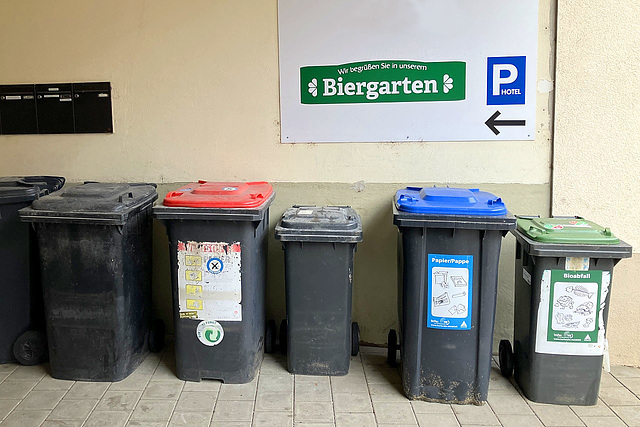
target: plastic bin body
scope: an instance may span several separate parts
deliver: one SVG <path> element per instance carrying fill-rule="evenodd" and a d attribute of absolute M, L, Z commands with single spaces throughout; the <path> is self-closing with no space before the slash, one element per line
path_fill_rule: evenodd
<path fill-rule="evenodd" d="M 297 206 L 287 210 L 276 227 L 276 238 L 282 241 L 285 254 L 285 271 L 288 371 L 294 374 L 309 375 L 346 375 L 349 370 L 352 345 L 352 296 L 354 256 L 357 242 L 362 241 L 362 227 L 360 218 L 354 210 L 348 207 L 331 207 Z"/>
<path fill-rule="evenodd" d="M 200 381 L 204 379 L 215 379 L 234 384 L 251 382 L 256 375 L 264 353 L 266 269 L 268 214 L 274 195 L 271 185 L 264 183 L 212 183 L 201 181 L 181 188 L 168 194 L 162 206 L 156 206 L 153 214 L 166 225 L 169 238 L 174 316 L 176 367 L 178 378 L 189 381 Z M 188 267 L 189 271 L 198 271 L 201 280 L 180 280 L 188 266 L 178 264 L 181 257 L 201 257 L 201 264 Z M 219 326 L 223 332 L 221 340 L 211 344 L 201 333 L 208 321 Z M 204 292 L 214 291 L 224 285 L 227 292 L 240 292 L 236 301 L 228 294 L 221 296 L 188 293 L 188 286 L 201 286 Z M 222 286 L 219 277 L 231 271 L 231 262 L 224 257 L 239 249 L 239 277 L 229 275 Z M 239 300 L 238 313 L 230 313 L 224 309 L 209 310 L 210 306 L 221 301 L 224 306 L 230 306 Z M 224 268 L 219 274 L 213 272 L 213 258 L 221 258 Z M 218 245 L 219 256 L 205 249 L 208 244 Z M 237 283 L 230 281 L 228 277 L 237 277 Z M 188 248 L 190 243 L 196 247 L 192 250 Z M 198 302 L 190 303 L 190 297 Z"/>
<path fill-rule="evenodd" d="M 33 177 L 14 177 L 0 178 L 0 268 L 2 272 L 0 276 L 0 287 L 4 296 L 0 299 L 0 364 L 14 362 L 13 346 L 17 338 L 26 331 L 36 329 L 44 331 L 44 319 L 42 293 L 39 275 L 37 243 L 34 231 L 29 224 L 21 223 L 18 211 L 29 206 L 36 198 L 60 189 L 64 184 L 64 178 L 31 176 Z"/>
<path fill-rule="evenodd" d="M 111 184 L 89 183 L 72 188 L 57 195 L 42 198 L 30 208 L 21 211 L 22 220 L 35 222 L 40 252 L 40 266 L 43 285 L 51 370 L 53 378 L 69 380 L 104 381 L 119 381 L 127 377 L 142 361 L 147 353 L 147 342 L 151 313 L 152 204 L 157 197 L 154 185 Z"/>
<path fill-rule="evenodd" d="M 535 402 L 568 405 L 597 405 L 603 361 L 602 350 L 589 355 L 567 354 L 554 354 L 545 349 L 535 350 L 538 337 L 538 320 L 544 273 L 554 271 L 574 271 L 578 273 L 600 272 L 606 273 L 612 278 L 614 265 L 621 259 L 631 256 L 631 247 L 617 239 L 606 238 L 597 244 L 590 244 L 589 235 L 584 239 L 574 236 L 563 237 L 561 230 L 559 240 L 566 243 L 553 243 L 554 236 L 539 236 L 550 241 L 545 243 L 538 242 L 522 231 L 519 219 L 519 228 L 513 232 L 517 239 L 515 269 L 514 356 L 514 375 L 517 383 L 527 398 Z M 602 295 L 600 301 L 605 334 L 609 308 L 611 282 L 609 282 L 609 291 Z M 584 296 L 574 296 L 572 316 L 579 318 L 578 314 L 574 312 L 585 300 Z M 565 223 L 579 219 L 547 219 L 548 223 Z M 594 233 L 597 240 L 599 233 Z M 610 244 L 605 244 L 608 239 Z"/>
<path fill-rule="evenodd" d="M 399 311 L 401 363 L 400 370 L 404 392 L 407 398 L 450 403 L 480 404 L 487 399 L 490 374 L 497 288 L 498 264 L 502 238 L 509 229 L 515 227 L 515 218 L 509 215 L 502 201 L 491 194 L 474 190 L 446 188 L 408 188 L 397 192 L 393 206 L 394 222 L 399 227 Z"/>

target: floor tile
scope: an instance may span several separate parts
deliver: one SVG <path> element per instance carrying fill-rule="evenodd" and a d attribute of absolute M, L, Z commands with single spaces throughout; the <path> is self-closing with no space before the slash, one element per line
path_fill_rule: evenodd
<path fill-rule="evenodd" d="M 621 385 L 620 381 L 617 379 L 610 373 L 603 371 L 602 374 L 600 386 L 602 388 L 613 387 L 617 387 Z"/>
<path fill-rule="evenodd" d="M 332 396 L 331 391 L 330 382 L 321 380 L 322 381 L 297 381 L 295 385 L 295 397 L 296 401 L 332 401 Z"/>
<path fill-rule="evenodd" d="M 600 416 L 615 416 L 614 412 L 606 405 L 599 399 L 596 405 L 590 406 L 571 405 L 571 409 L 580 417 L 584 417 L 585 416 L 589 417 Z"/>
<path fill-rule="evenodd" d="M 39 427 L 48 415 L 50 411 L 13 411 L 2 423 L 2 427 Z"/>
<path fill-rule="evenodd" d="M 65 396 L 68 399 L 72 399 L 101 398 L 105 393 L 112 383 L 105 382 L 76 382 Z"/>
<path fill-rule="evenodd" d="M 491 408 L 496 415 L 516 414 L 525 415 L 534 415 L 524 398 L 519 395 L 496 393 L 490 393 L 488 397 L 488 402 Z"/>
<path fill-rule="evenodd" d="M 286 363 L 286 358 L 280 356 L 266 355 L 261 365 L 260 371 L 260 375 L 281 375 L 290 374 L 287 370 Z"/>
<path fill-rule="evenodd" d="M 295 422 L 334 422 L 333 411 L 333 405 L 329 402 L 295 402 Z"/>
<path fill-rule="evenodd" d="M 0 373 L 5 374 L 9 374 L 16 370 L 20 365 L 19 365 L 15 363 L 8 363 L 6 364 L 0 364 Z"/>
<path fill-rule="evenodd" d="M 214 419 L 213 419 L 210 425 L 210 427 L 252 427 L 252 423 L 250 422 L 222 421 L 218 421 Z"/>
<path fill-rule="evenodd" d="M 65 391 L 31 391 L 21 402 L 15 410 L 52 410 L 60 401 L 65 394 Z"/>
<path fill-rule="evenodd" d="M 32 389 L 37 385 L 37 381 L 27 380 L 28 381 L 20 380 L 4 380 L 0 385 L 0 399 L 23 399 L 29 392 Z"/>
<path fill-rule="evenodd" d="M 507 414 L 498 415 L 499 420 L 503 427 L 542 427 L 543 425 L 540 421 L 536 415 L 532 414 L 527 415 Z"/>
<path fill-rule="evenodd" d="M 575 413 L 571 409 L 569 406 L 555 405 L 531 405 L 532 409 L 545 426 L 583 426 L 583 424 Z"/>
<path fill-rule="evenodd" d="M 222 384 L 218 396 L 219 401 L 231 400 L 235 401 L 240 400 L 247 400 L 252 401 L 255 399 L 257 387 L 257 383 L 253 383 L 243 384 Z"/>
<path fill-rule="evenodd" d="M 221 386 L 222 382 L 217 380 L 203 380 L 200 382 L 193 382 L 189 381 L 184 384 L 183 392 L 200 391 L 219 391 Z"/>
<path fill-rule="evenodd" d="M 152 373 L 140 373 L 136 371 L 124 380 L 117 382 L 112 383 L 109 387 L 109 391 L 143 391 L 149 382 L 152 376 Z"/>
<path fill-rule="evenodd" d="M 176 407 L 176 411 L 181 412 L 213 412 L 213 411 L 217 396 L 217 391 L 201 391 L 199 392 L 183 392 L 180 396 Z"/>
<path fill-rule="evenodd" d="M 301 375 L 295 375 L 294 377 L 294 381 L 295 383 L 302 382 L 310 382 L 325 383 L 330 384 L 330 377 L 328 376 L 323 376 Z"/>
<path fill-rule="evenodd" d="M 94 411 L 88 418 L 83 427 L 124 427 L 131 413 L 119 411 Z"/>
<path fill-rule="evenodd" d="M 257 412 L 254 414 L 253 423 L 252 425 L 255 427 L 291 427 L 293 424 L 293 414 L 290 410 L 285 412 Z"/>
<path fill-rule="evenodd" d="M 337 427 L 367 427 L 376 425 L 375 417 L 373 413 L 337 413 L 335 421 Z"/>
<path fill-rule="evenodd" d="M 84 420 L 47 420 L 39 427 L 79 427 L 83 426 Z"/>
<path fill-rule="evenodd" d="M 396 368 L 384 367 L 376 366 L 372 366 L 365 370 L 366 381 L 370 384 L 382 383 L 386 384 L 390 383 L 399 384 L 401 383 L 401 379 L 399 374 Z"/>
<path fill-rule="evenodd" d="M 75 383 L 74 381 L 71 381 L 55 379 L 47 375 L 35 386 L 34 390 L 39 391 L 69 390 Z"/>
<path fill-rule="evenodd" d="M 138 403 L 130 419 L 133 420 L 166 421 L 168 422 L 173 412 L 176 402 L 172 400 L 149 400 L 141 399 Z"/>
<path fill-rule="evenodd" d="M 236 421 L 246 421 L 250 422 L 252 420 L 252 416 L 254 403 L 253 401 L 219 401 L 216 404 L 213 416 L 213 420 L 217 422 Z"/>
<path fill-rule="evenodd" d="M 258 383 L 258 394 L 262 391 L 267 392 L 280 392 L 293 391 L 294 378 L 293 375 L 288 374 L 286 375 L 270 375 L 260 376 Z"/>
<path fill-rule="evenodd" d="M 623 387 L 618 388 L 606 388 L 600 390 L 600 398 L 609 406 L 617 406 L 640 405 L 640 399 L 627 389 Z"/>
<path fill-rule="evenodd" d="M 636 367 L 624 366 L 611 366 L 611 374 L 618 378 L 636 377 L 640 377 L 640 368 Z"/>
<path fill-rule="evenodd" d="M 183 387 L 183 384 L 179 383 L 169 382 L 152 382 L 147 386 L 142 395 L 142 399 L 166 399 L 177 400 L 179 397 Z"/>
<path fill-rule="evenodd" d="M 619 417 L 630 426 L 640 426 L 640 405 L 636 406 L 612 406 L 611 408 L 616 414 Z"/>
<path fill-rule="evenodd" d="M 627 425 L 622 421 L 618 417 L 614 416 L 615 417 L 581 417 L 581 420 L 585 423 L 586 427 L 624 427 Z"/>
<path fill-rule="evenodd" d="M 128 427 L 166 427 L 167 423 L 166 421 L 160 421 L 138 420 L 131 420 L 125 425 Z"/>
<path fill-rule="evenodd" d="M 7 379 L 10 380 L 31 380 L 38 381 L 42 379 L 47 373 L 47 369 L 46 365 L 41 365 L 27 366 L 19 365 L 9 376 Z"/>
<path fill-rule="evenodd" d="M 138 391 L 107 391 L 96 407 L 95 411 L 123 411 L 132 412 L 141 396 L 142 392 Z"/>
<path fill-rule="evenodd" d="M 208 427 L 212 416 L 212 412 L 181 412 L 177 411 L 173 413 L 169 425 L 170 426 Z"/>
<path fill-rule="evenodd" d="M 499 421 L 489 405 L 485 404 L 481 406 L 471 405 L 461 405 L 453 404 L 452 408 L 461 425 L 469 424 L 480 425 L 500 425 Z"/>
<path fill-rule="evenodd" d="M 374 402 L 373 407 L 376 419 L 378 423 L 396 423 L 416 424 L 416 419 L 409 401 L 404 402 Z"/>
<path fill-rule="evenodd" d="M 442 427 L 458 427 L 459 425 L 456 417 L 453 412 L 449 413 L 424 413 L 416 414 L 417 419 L 419 427 L 431 427 L 435 426 Z"/>
<path fill-rule="evenodd" d="M 442 403 L 432 402 L 420 401 L 414 400 L 416 401 L 411 401 L 412 408 L 416 414 L 423 413 L 453 413 L 451 405 Z"/>
<path fill-rule="evenodd" d="M 367 393 L 337 393 L 333 395 L 333 402 L 335 413 L 341 413 L 372 412 L 372 405 L 370 395 Z"/>
<path fill-rule="evenodd" d="M 357 393 L 364 392 L 368 393 L 368 386 L 366 382 L 365 376 L 346 376 L 342 377 L 331 377 L 331 387 L 333 393 Z"/>
<path fill-rule="evenodd" d="M 69 399 L 63 398 L 48 417 L 48 419 L 57 420 L 85 420 L 89 415 L 97 404 L 99 400 L 95 399 Z"/>
<path fill-rule="evenodd" d="M 638 396 L 640 397 L 640 377 L 623 377 L 619 380 L 622 382 L 623 386 L 627 388 L 632 392 Z"/>
<path fill-rule="evenodd" d="M 369 392 L 371 396 L 371 400 L 374 402 L 380 401 L 381 402 L 402 402 L 407 401 L 407 399 L 403 392 L 401 385 L 399 384 L 382 383 L 380 384 L 368 384 Z"/>
<path fill-rule="evenodd" d="M 0 400 L 0 421 L 1 421 L 20 403 L 20 399 L 10 399 L 6 400 Z"/>
<path fill-rule="evenodd" d="M 289 412 L 293 410 L 293 392 L 283 391 L 285 392 L 264 392 L 258 391 L 255 404 L 255 411 L 282 411 Z"/>

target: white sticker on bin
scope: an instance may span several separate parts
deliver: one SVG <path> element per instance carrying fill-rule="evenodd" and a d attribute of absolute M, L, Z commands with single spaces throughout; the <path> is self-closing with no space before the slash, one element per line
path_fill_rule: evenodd
<path fill-rule="evenodd" d="M 242 321 L 241 257 L 241 242 L 230 243 L 222 242 L 178 242 L 177 260 L 178 264 L 178 290 L 180 318 L 203 320 L 232 321 Z"/>
<path fill-rule="evenodd" d="M 311 215 L 313 214 L 313 210 L 311 209 L 301 209 L 298 211 L 298 215 L 303 215 L 308 216 L 306 215 Z"/>

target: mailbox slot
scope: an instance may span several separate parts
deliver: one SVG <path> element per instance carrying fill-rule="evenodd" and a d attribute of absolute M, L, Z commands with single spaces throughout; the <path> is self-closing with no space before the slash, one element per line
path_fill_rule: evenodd
<path fill-rule="evenodd" d="M 6 85 L 0 86 L 0 134 L 8 135 L 19 134 L 38 134 L 35 92 L 34 84 L 30 85 Z"/>
<path fill-rule="evenodd" d="M 36 85 L 36 101 L 39 133 L 46 134 L 74 133 L 74 111 L 72 92 L 72 85 L 69 83 L 65 84 L 40 84 Z"/>
<path fill-rule="evenodd" d="M 109 82 L 103 82 L 101 83 L 74 83 L 73 86 L 75 129 L 76 133 L 113 133 L 111 94 L 111 87 Z"/>

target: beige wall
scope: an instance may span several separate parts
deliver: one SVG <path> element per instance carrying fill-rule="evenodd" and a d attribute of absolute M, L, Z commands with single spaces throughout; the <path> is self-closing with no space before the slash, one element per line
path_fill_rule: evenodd
<path fill-rule="evenodd" d="M 391 222 L 390 197 L 400 185 L 419 183 L 459 184 L 492 190 L 504 198 L 513 212 L 549 214 L 555 42 L 555 0 L 540 0 L 537 129 L 535 141 L 280 145 L 276 0 L 193 0 L 189 1 L 93 0 L 1 0 L 0 5 L 0 83 L 31 83 L 108 80 L 113 84 L 114 135 L 0 136 L 0 174 L 61 174 L 71 180 L 144 181 L 167 183 L 158 190 L 162 193 L 182 182 L 200 178 L 214 180 L 264 180 L 274 181 L 279 195 L 272 210 L 272 223 L 291 203 L 354 204 L 365 222 L 365 240 L 358 249 L 355 282 L 354 316 L 360 321 L 363 341 L 384 343 L 387 329 L 396 325 L 396 300 L 395 263 L 395 229 Z M 511 335 L 513 286 L 513 239 L 507 236 L 502 257 L 496 339 Z M 168 320 L 170 313 L 166 242 L 161 226 L 157 226 L 155 256 L 156 306 Z M 272 238 L 269 251 L 269 314 L 280 319 L 283 315 L 282 251 Z M 363 180 L 364 191 L 353 190 L 352 184 Z"/>
<path fill-rule="evenodd" d="M 640 42 L 640 2 L 635 0 L 595 1 L 588 4 L 577 0 L 560 1 L 558 12 L 557 71 L 553 177 L 553 213 L 557 215 L 581 215 L 611 228 L 616 235 L 634 246 L 634 260 L 623 260 L 617 266 L 612 291 L 612 301 L 608 333 L 612 362 L 640 365 L 640 331 L 630 319 L 640 319 L 640 281 L 637 276 L 640 269 L 640 230 L 636 220 L 640 207 L 640 200 L 637 196 L 640 179 L 640 145 L 637 140 L 640 133 Z"/>

